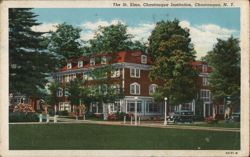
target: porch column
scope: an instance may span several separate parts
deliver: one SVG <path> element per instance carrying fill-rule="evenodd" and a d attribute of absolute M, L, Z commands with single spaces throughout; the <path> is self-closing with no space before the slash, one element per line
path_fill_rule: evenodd
<path fill-rule="evenodd" d="M 98 111 L 99 106 L 100 105 L 96 104 L 96 113 L 100 113 Z"/>
<path fill-rule="evenodd" d="M 210 109 L 211 106 L 209 102 L 208 107 L 208 115 L 211 116 L 210 112 L 211 108 Z"/>
<path fill-rule="evenodd" d="M 125 111 L 127 114 L 127 100 L 125 100 Z"/>
<path fill-rule="evenodd" d="M 206 116 L 206 104 L 204 102 L 203 107 L 203 113 L 205 119 Z"/>

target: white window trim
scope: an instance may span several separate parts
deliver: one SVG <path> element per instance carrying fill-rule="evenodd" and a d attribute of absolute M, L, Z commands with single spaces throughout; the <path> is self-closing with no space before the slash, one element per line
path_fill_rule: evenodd
<path fill-rule="evenodd" d="M 63 95 L 63 90 L 60 86 L 57 90 L 57 97 L 62 97 Z"/>
<path fill-rule="evenodd" d="M 202 77 L 202 85 L 204 86 L 208 86 L 209 85 L 208 78 L 209 77 Z"/>
<path fill-rule="evenodd" d="M 95 58 L 90 58 L 90 66 L 94 66 L 95 64 Z"/>
<path fill-rule="evenodd" d="M 141 55 L 141 63 L 143 64 L 147 64 L 147 56 L 145 55 Z"/>
<path fill-rule="evenodd" d="M 140 71 L 142 71 L 138 68 L 130 68 L 130 77 L 133 78 L 140 78 Z M 134 70 L 134 75 L 132 74 L 132 70 Z M 137 74 L 137 69 L 138 71 L 138 77 Z"/>
<path fill-rule="evenodd" d="M 72 68 L 72 64 L 71 63 L 67 63 L 67 69 L 71 69 Z"/>
<path fill-rule="evenodd" d="M 159 86 L 155 84 L 151 84 L 149 87 L 149 94 L 151 94 L 155 93 L 156 89 L 156 88 Z M 151 92 L 151 88 L 152 90 L 154 92 Z"/>
<path fill-rule="evenodd" d="M 201 89 L 200 92 L 200 98 L 206 102 L 210 102 L 209 101 L 211 100 L 211 91 L 206 89 Z M 202 93 L 201 95 L 202 92 L 208 92 L 208 96 L 209 97 L 202 97 Z M 207 98 L 208 98 L 208 101 L 207 100 Z"/>
<path fill-rule="evenodd" d="M 107 58 L 105 56 L 101 58 L 101 64 L 107 64 Z"/>
<path fill-rule="evenodd" d="M 78 61 L 78 68 L 84 67 L 83 66 L 83 61 Z"/>
<path fill-rule="evenodd" d="M 120 77 L 120 72 L 121 74 L 120 69 L 116 69 L 116 70 L 111 71 L 111 78 L 115 78 Z"/>
<path fill-rule="evenodd" d="M 140 95 L 140 88 L 140 84 L 136 82 L 135 82 L 131 84 L 130 85 L 130 94 L 135 95 Z M 139 88 L 138 93 L 136 93 L 136 86 L 138 86 Z M 134 87 L 134 91 L 132 92 L 131 90 L 133 85 Z"/>
<path fill-rule="evenodd" d="M 202 71 L 203 73 L 207 73 L 208 66 L 206 65 L 202 65 Z"/>

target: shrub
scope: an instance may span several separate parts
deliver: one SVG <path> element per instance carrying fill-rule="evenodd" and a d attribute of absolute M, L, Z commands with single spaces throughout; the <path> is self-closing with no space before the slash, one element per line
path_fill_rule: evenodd
<path fill-rule="evenodd" d="M 218 119 L 216 119 L 211 116 L 206 119 L 206 120 L 208 124 L 217 124 L 218 123 Z"/>
<path fill-rule="evenodd" d="M 117 112 L 116 114 L 117 120 L 123 120 L 124 118 L 125 115 L 126 117 L 126 113 L 124 112 Z"/>
<path fill-rule="evenodd" d="M 12 112 L 14 113 L 9 113 L 9 122 L 38 122 L 39 120 L 39 118 L 37 114 L 35 113 L 30 112 L 26 113 L 22 112 Z"/>
<path fill-rule="evenodd" d="M 86 118 L 91 118 L 95 117 L 95 114 L 92 112 L 87 112 L 85 115 Z"/>
<path fill-rule="evenodd" d="M 67 110 L 63 110 L 65 111 L 58 111 L 58 115 L 63 116 L 68 116 L 69 114 Z"/>

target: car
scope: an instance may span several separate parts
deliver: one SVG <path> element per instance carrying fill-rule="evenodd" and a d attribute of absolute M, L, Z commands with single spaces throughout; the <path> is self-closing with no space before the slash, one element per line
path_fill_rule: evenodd
<path fill-rule="evenodd" d="M 240 122 L 240 112 L 234 112 L 236 113 L 232 113 L 231 118 L 234 122 Z"/>
<path fill-rule="evenodd" d="M 186 110 L 179 110 L 181 111 L 177 111 L 171 114 L 169 114 L 171 115 L 167 117 L 168 122 L 178 123 L 181 122 L 179 123 L 184 123 L 189 122 L 187 123 L 192 123 L 194 119 L 194 113 L 192 111 Z"/>

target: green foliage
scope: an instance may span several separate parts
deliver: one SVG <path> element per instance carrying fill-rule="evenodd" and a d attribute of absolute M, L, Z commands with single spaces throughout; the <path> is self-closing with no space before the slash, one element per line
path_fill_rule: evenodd
<path fill-rule="evenodd" d="M 50 51 L 54 52 L 63 58 L 69 59 L 70 58 L 74 57 L 78 57 L 81 55 L 80 46 L 81 46 L 80 35 L 81 30 L 80 28 L 76 28 L 71 25 L 66 23 L 62 23 L 62 24 L 57 25 L 57 30 L 54 32 L 50 32 L 50 36 L 48 36 L 48 43 L 49 41 L 48 47 Z"/>
<path fill-rule="evenodd" d="M 36 113 L 32 113 L 16 112 L 13 112 L 9 113 L 9 122 L 38 122 L 39 120 L 39 118 L 37 114 Z"/>
<path fill-rule="evenodd" d="M 55 82 L 50 82 L 48 89 L 49 89 L 49 93 L 47 97 L 47 100 L 46 100 L 48 104 L 53 105 L 57 105 L 59 103 L 59 99 L 57 95 L 57 92 L 60 86 L 60 84 L 58 82 L 54 81 Z"/>
<path fill-rule="evenodd" d="M 77 78 L 75 79 L 70 81 L 66 86 L 66 90 L 67 90 L 69 94 L 68 99 L 71 103 L 71 105 L 76 105 L 76 106 L 80 105 L 80 101 L 81 97 L 85 94 L 84 88 L 82 86 L 82 82 L 83 84 L 82 80 L 81 80 Z"/>
<path fill-rule="evenodd" d="M 54 71 L 56 57 L 47 51 L 43 43 L 44 42 L 43 33 L 39 32 L 34 32 L 30 27 L 39 25 L 35 19 L 36 15 L 32 13 L 31 9 L 25 8 L 13 8 L 9 10 L 9 68 L 10 92 L 14 93 L 18 92 L 30 96 L 39 96 L 42 92 L 45 86 L 48 81 L 46 77 L 50 76 L 50 72 Z"/>
<path fill-rule="evenodd" d="M 89 42 L 91 46 L 89 49 L 92 53 L 105 53 L 121 51 L 130 50 L 145 50 L 145 45 L 138 41 L 132 42 L 132 40 L 130 40 L 134 37 L 132 35 L 127 33 L 127 26 L 121 23 L 117 23 L 119 24 L 103 27 L 99 27 L 99 28 L 95 35 L 94 39 L 91 39 Z"/>
<path fill-rule="evenodd" d="M 212 87 L 213 97 L 215 99 L 222 99 L 222 101 L 225 96 L 231 96 L 231 99 L 233 99 L 233 103 L 239 104 L 240 94 L 240 53 L 239 40 L 235 38 L 231 37 L 226 40 L 217 39 L 217 43 L 214 47 L 212 51 L 208 52 L 208 54 L 205 58 L 213 70 L 210 76 L 209 83 L 210 81 L 210 86 Z"/>
<path fill-rule="evenodd" d="M 179 21 L 175 19 L 174 21 L 161 21 L 156 23 L 156 27 L 155 28 L 152 32 L 150 37 L 149 38 L 149 51 L 154 60 L 155 59 L 161 56 L 166 56 L 171 55 L 171 54 L 174 50 L 178 50 L 189 53 L 190 55 L 194 55 L 193 46 L 194 45 L 190 44 L 191 40 L 190 37 L 189 30 L 185 29 L 182 29 L 179 25 Z"/>
<path fill-rule="evenodd" d="M 59 110 L 58 115 L 63 116 L 68 116 L 69 114 L 67 110 L 63 110 L 65 111 L 60 111 Z"/>
<path fill-rule="evenodd" d="M 171 104 L 177 104 L 190 102 L 191 100 L 195 98 L 197 92 L 196 81 L 198 77 L 198 73 L 192 68 L 191 62 L 194 61 L 195 57 L 194 55 L 195 53 L 190 42 L 189 34 L 188 30 L 180 28 L 178 19 L 173 21 L 164 21 L 158 22 L 149 39 L 149 47 L 150 53 L 154 60 L 155 64 L 154 64 L 150 73 L 150 78 L 153 80 L 159 80 L 163 81 L 163 85 L 159 87 L 158 92 L 154 95 L 156 99 L 162 99 L 167 96 L 168 100 Z"/>

